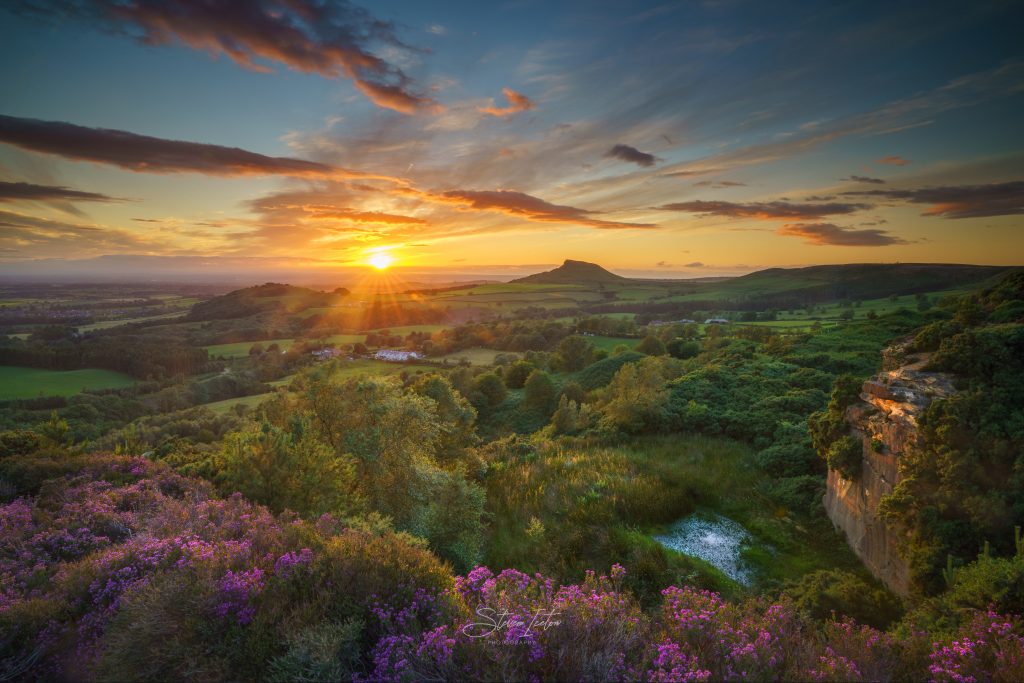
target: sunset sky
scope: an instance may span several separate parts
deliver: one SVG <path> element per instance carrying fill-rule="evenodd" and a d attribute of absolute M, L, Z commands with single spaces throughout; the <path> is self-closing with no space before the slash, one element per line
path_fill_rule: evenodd
<path fill-rule="evenodd" d="M 0 270 L 88 268 L 112 275 L 147 265 L 240 269 L 362 267 L 382 251 L 407 271 L 513 274 L 546 268 L 567 258 L 595 261 L 625 275 L 692 277 L 804 264 L 897 261 L 1021 264 L 1024 258 L 1024 7 L 1021 2 L 778 2 L 722 0 L 683 2 L 436 2 L 380 0 L 362 5 L 301 0 L 243 3 L 208 0 L 0 3 Z"/>

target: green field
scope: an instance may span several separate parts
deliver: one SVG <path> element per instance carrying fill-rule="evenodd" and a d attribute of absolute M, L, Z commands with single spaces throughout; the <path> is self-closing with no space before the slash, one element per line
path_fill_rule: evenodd
<path fill-rule="evenodd" d="M 631 349 L 638 344 L 640 340 L 635 338 L 615 337 L 594 335 L 592 336 L 586 336 L 585 339 L 598 349 L 604 350 L 610 353 L 619 345 L 625 345 Z"/>
<path fill-rule="evenodd" d="M 206 404 L 203 406 L 214 412 L 220 414 L 225 413 L 233 409 L 237 405 L 241 405 L 252 408 L 258 405 L 273 395 L 273 392 L 265 393 L 228 399 Z"/>
<path fill-rule="evenodd" d="M 113 371 L 98 369 L 86 369 L 67 371 L 60 371 L 10 366 L 1 366 L 0 371 L 0 400 L 32 398 L 40 396 L 67 396 L 76 394 L 85 389 L 100 389 L 121 388 L 133 384 L 135 380 L 127 375 Z"/>
<path fill-rule="evenodd" d="M 862 301 L 859 306 L 845 307 L 837 303 L 816 306 L 810 311 L 803 309 L 777 311 L 778 321 L 739 322 L 735 324 L 746 325 L 764 326 L 789 330 L 808 329 L 817 322 L 826 327 L 840 322 L 840 315 L 845 311 L 853 311 L 854 319 L 865 319 L 870 311 L 879 316 L 895 312 L 901 309 L 917 310 L 917 298 L 913 295 L 895 296 Z M 973 290 L 969 288 L 958 288 L 926 293 L 929 301 L 934 305 L 947 296 L 958 296 Z"/>
<path fill-rule="evenodd" d="M 451 363 L 458 363 L 463 360 L 467 360 L 471 365 L 492 365 L 496 356 L 500 354 L 507 354 L 511 352 L 492 349 L 480 348 L 472 348 L 454 352 L 439 359 Z"/>
<path fill-rule="evenodd" d="M 235 358 L 248 357 L 250 348 L 257 343 L 261 344 L 264 349 L 274 343 L 278 344 L 281 350 L 289 350 L 295 339 L 287 338 L 289 339 L 276 339 L 257 341 L 251 341 L 221 344 L 208 346 L 204 347 L 211 357 Z"/>
<path fill-rule="evenodd" d="M 388 328 L 384 328 L 376 331 L 382 331 L 386 329 L 391 335 L 400 335 L 405 336 L 413 332 L 434 334 L 434 333 L 449 329 L 453 326 L 450 325 L 438 324 L 422 324 L 418 325 L 413 325 L 397 326 Z"/>
<path fill-rule="evenodd" d="M 249 355 L 250 348 L 257 343 L 261 344 L 264 348 L 275 343 L 283 350 L 289 350 L 296 340 L 291 337 L 282 339 L 260 340 L 211 345 L 203 347 L 208 351 L 210 357 L 222 357 L 228 359 L 243 358 Z M 436 324 L 434 325 L 412 325 L 383 328 L 393 335 L 405 336 L 413 332 L 433 333 L 450 328 L 452 326 Z M 365 342 L 368 332 L 334 334 L 322 339 L 329 345 L 337 345 L 361 343 Z"/>
<path fill-rule="evenodd" d="M 184 311 L 180 311 L 150 316 L 102 321 L 78 327 L 79 332 L 87 332 L 112 328 L 129 324 L 150 321 L 167 319 L 169 323 L 172 319 L 184 316 Z"/>

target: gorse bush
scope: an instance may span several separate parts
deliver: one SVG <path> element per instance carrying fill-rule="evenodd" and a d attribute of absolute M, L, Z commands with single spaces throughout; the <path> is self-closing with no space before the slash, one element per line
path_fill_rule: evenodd
<path fill-rule="evenodd" d="M 844 478 L 855 480 L 860 478 L 863 459 L 863 445 L 861 440 L 849 435 L 843 435 L 833 442 L 826 453 L 826 460 L 829 467 L 839 472 Z"/>

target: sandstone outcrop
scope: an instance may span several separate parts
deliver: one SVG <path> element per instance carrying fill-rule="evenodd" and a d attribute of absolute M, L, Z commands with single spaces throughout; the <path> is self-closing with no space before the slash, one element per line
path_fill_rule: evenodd
<path fill-rule="evenodd" d="M 847 408 L 846 419 L 853 435 L 861 440 L 863 447 L 861 476 L 855 480 L 846 479 L 836 470 L 829 469 L 824 503 L 828 515 L 835 526 L 843 531 L 850 546 L 871 572 L 897 594 L 906 596 L 909 591 L 909 570 L 900 554 L 898 532 L 888 527 L 878 516 L 878 507 L 882 498 L 891 493 L 899 480 L 899 458 L 915 445 L 918 435 L 918 418 L 933 400 L 948 396 L 956 391 L 951 376 L 943 373 L 927 372 L 922 369 L 928 359 L 926 354 L 908 354 L 904 343 L 883 351 L 883 371 L 864 382 L 859 401 Z"/>

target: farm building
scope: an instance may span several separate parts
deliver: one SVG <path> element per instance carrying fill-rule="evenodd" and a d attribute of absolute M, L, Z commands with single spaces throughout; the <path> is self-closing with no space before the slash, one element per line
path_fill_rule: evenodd
<path fill-rule="evenodd" d="M 374 359 L 391 362 L 403 362 L 411 360 L 416 360 L 421 358 L 420 354 L 414 351 L 392 350 L 381 349 L 374 354 Z"/>
<path fill-rule="evenodd" d="M 316 359 L 322 361 L 331 359 L 336 357 L 342 355 L 342 350 L 335 348 L 325 348 L 313 351 L 311 353 Z"/>

